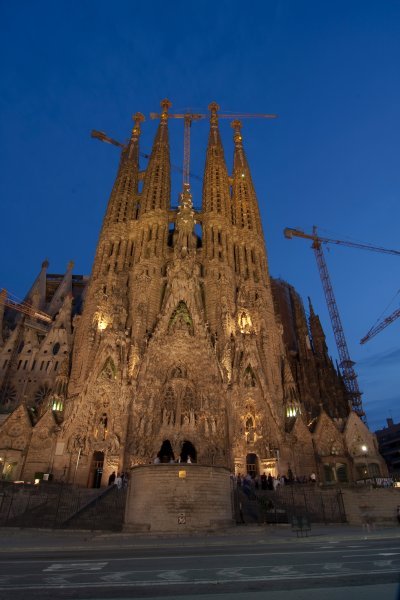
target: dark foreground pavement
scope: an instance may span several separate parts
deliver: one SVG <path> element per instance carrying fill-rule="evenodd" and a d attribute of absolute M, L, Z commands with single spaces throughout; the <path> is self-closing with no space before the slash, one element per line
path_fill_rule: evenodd
<path fill-rule="evenodd" d="M 118 533 L 0 528 L 0 600 L 49 600 L 55 598 L 62 600 L 138 599 L 217 600 L 321 600 L 399 600 L 398 589 L 400 566 L 400 527 L 377 528 L 369 532 L 362 528 L 343 525 L 314 526 L 308 537 L 299 537 L 286 525 L 238 526 L 222 533 L 174 536 L 138 535 Z"/>
<path fill-rule="evenodd" d="M 362 527 L 343 525 L 319 525 L 313 526 L 310 532 L 299 538 L 289 525 L 243 525 L 234 527 L 223 532 L 201 533 L 181 536 L 156 534 L 111 533 L 100 531 L 62 530 L 10 528 L 6 527 L 0 528 L 0 553 L 5 553 L 21 551 L 25 552 L 60 551 L 74 551 L 108 549 L 134 549 L 145 548 L 192 547 L 229 546 L 237 544 L 249 546 L 276 545 L 276 544 L 295 543 L 302 546 L 318 541 L 325 541 L 336 542 L 350 540 L 372 540 L 400 538 L 400 526 L 388 527 L 376 527 L 368 531 Z"/>

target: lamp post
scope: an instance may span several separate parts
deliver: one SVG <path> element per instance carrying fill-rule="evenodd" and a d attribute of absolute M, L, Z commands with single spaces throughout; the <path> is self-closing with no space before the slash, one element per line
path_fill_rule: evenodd
<path fill-rule="evenodd" d="M 82 448 L 80 445 L 79 447 L 77 459 L 75 466 L 72 483 L 74 485 L 77 472 L 77 471 L 79 464 L 80 459 L 82 450 Z"/>
<path fill-rule="evenodd" d="M 369 475 L 368 462 L 367 464 L 368 448 L 364 443 L 361 447 L 362 454 L 364 458 L 365 464 L 364 471 L 364 475 L 363 479 L 367 479 Z"/>

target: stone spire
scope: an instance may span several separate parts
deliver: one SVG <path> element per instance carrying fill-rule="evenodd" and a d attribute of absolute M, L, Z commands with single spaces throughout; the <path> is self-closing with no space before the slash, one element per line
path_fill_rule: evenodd
<path fill-rule="evenodd" d="M 46 289 L 47 271 L 49 266 L 49 262 L 46 258 L 42 263 L 41 270 L 38 275 L 29 291 L 25 296 L 24 301 L 30 302 L 35 309 L 44 310 L 46 305 Z"/>
<path fill-rule="evenodd" d="M 132 259 L 134 241 L 130 231 L 136 226 L 137 213 L 136 206 L 139 196 L 138 190 L 139 170 L 139 149 L 140 123 L 145 119 L 141 113 L 137 113 L 133 116 L 134 124 L 129 142 L 122 152 L 118 173 L 109 201 L 95 257 L 91 278 L 86 292 L 83 313 L 79 320 L 74 334 L 75 350 L 72 360 L 70 387 L 74 391 L 79 391 L 86 381 L 87 371 L 95 359 L 97 353 L 106 336 L 104 332 L 112 329 L 121 332 L 125 329 L 127 294 L 127 281 Z"/>
<path fill-rule="evenodd" d="M 53 317 L 56 315 L 63 305 L 65 298 L 72 295 L 72 272 L 74 265 L 74 261 L 69 261 L 66 272 L 64 276 L 62 281 L 55 292 L 47 308 L 46 312 Z"/>
<path fill-rule="evenodd" d="M 255 283 L 262 282 L 269 287 L 269 279 L 267 257 L 257 199 L 243 145 L 240 121 L 236 120 L 231 123 L 234 130 L 234 142 L 235 146 L 232 182 L 232 222 L 234 226 L 234 255 L 235 271 L 244 281 L 249 280 Z"/>
<path fill-rule="evenodd" d="M 103 232 L 104 227 L 114 223 L 127 222 L 132 218 L 135 204 L 134 200 L 138 192 L 139 166 L 139 151 L 140 123 L 144 121 L 144 117 L 142 113 L 137 113 L 133 116 L 134 124 L 129 142 L 122 150 L 119 168 L 118 172 L 110 197 L 104 221 Z"/>
<path fill-rule="evenodd" d="M 145 173 L 141 203 L 140 215 L 160 209 L 165 210 L 169 210 L 171 189 L 170 172 L 170 155 L 168 129 L 168 111 L 171 106 L 171 102 L 165 98 L 161 103 L 162 110 L 160 123 L 155 138 L 148 166 Z"/>
<path fill-rule="evenodd" d="M 218 125 L 218 118 L 217 111 L 220 109 L 217 103 L 213 102 L 209 105 L 210 115 L 210 130 L 207 150 L 203 184 L 202 205 L 204 214 L 213 213 L 225 216 L 230 219 L 230 203 L 229 182 L 227 169 L 225 161 L 223 148 Z"/>
<path fill-rule="evenodd" d="M 314 352 L 321 357 L 325 356 L 328 357 L 328 351 L 326 343 L 326 337 L 321 324 L 319 317 L 315 314 L 312 303 L 310 298 L 308 298 L 309 306 L 309 322 L 310 330 Z"/>
<path fill-rule="evenodd" d="M 253 231 L 258 235 L 262 235 L 262 230 L 257 199 L 251 176 L 250 170 L 243 146 L 241 128 L 242 126 L 240 120 L 236 120 L 231 123 L 234 130 L 234 145 L 235 143 L 233 174 L 232 193 L 233 217 L 233 222 L 237 227 L 247 229 Z"/>
<path fill-rule="evenodd" d="M 218 117 L 217 113 L 219 106 L 214 102 L 209 105 L 210 115 L 210 129 L 204 174 L 202 199 L 203 253 L 204 274 L 208 292 L 205 296 L 206 316 L 212 335 L 222 343 L 224 334 L 222 324 L 223 317 L 222 311 L 227 302 L 231 313 L 233 309 L 233 295 L 231 282 L 234 275 L 233 271 L 232 260 L 233 251 L 231 231 L 231 209 L 229 180 L 222 143 L 218 126 Z"/>

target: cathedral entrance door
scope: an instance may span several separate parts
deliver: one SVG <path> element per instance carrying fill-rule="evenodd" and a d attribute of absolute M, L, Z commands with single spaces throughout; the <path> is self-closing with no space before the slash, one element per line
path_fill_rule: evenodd
<path fill-rule="evenodd" d="M 193 445 L 190 441 L 184 441 L 183 445 L 182 446 L 181 455 L 180 453 L 181 462 L 190 462 L 194 463 L 197 462 L 197 453 L 194 446 Z M 188 461 L 189 456 L 190 457 L 190 461 Z"/>
<path fill-rule="evenodd" d="M 252 453 L 246 455 L 246 463 L 247 473 L 254 479 L 259 473 L 258 458 L 256 454 Z"/>
<path fill-rule="evenodd" d="M 89 480 L 89 487 L 97 488 L 101 488 L 101 481 L 103 473 L 104 457 L 104 453 L 99 451 L 93 452 L 92 466 L 90 474 L 91 482 Z"/>

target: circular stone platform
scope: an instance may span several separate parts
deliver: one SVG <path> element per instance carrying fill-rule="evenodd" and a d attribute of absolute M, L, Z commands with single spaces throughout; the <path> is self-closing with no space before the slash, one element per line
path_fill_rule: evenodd
<path fill-rule="evenodd" d="M 130 481 L 126 506 L 124 531 L 138 531 L 182 533 L 198 531 L 213 531 L 232 526 L 233 522 L 232 511 L 230 475 L 228 468 L 184 463 L 186 464 L 158 464 L 133 467 L 130 473 Z"/>

